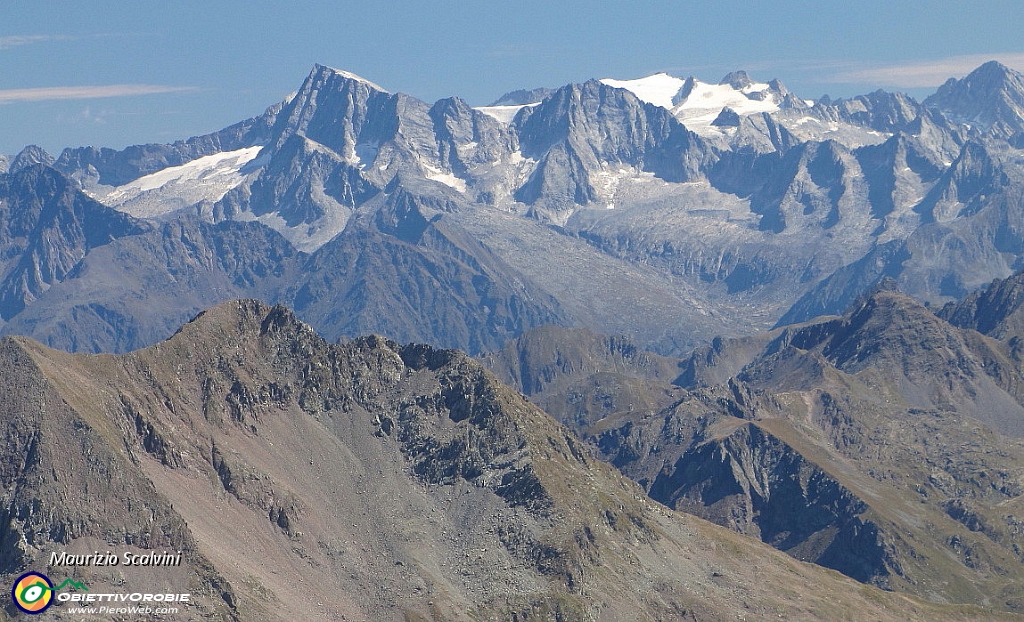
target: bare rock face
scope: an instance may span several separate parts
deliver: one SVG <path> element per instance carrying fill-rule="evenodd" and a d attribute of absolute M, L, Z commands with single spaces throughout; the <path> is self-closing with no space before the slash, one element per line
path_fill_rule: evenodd
<path fill-rule="evenodd" d="M 4 249 L 0 257 L 0 318 L 6 321 L 19 313 L 51 287 L 69 277 L 74 269 L 87 253 L 116 239 L 141 233 L 149 229 L 149 225 L 98 203 L 79 192 L 69 180 L 56 171 L 42 164 L 33 164 L 0 178 L 0 246 Z"/>
<path fill-rule="evenodd" d="M 957 303 L 951 302 L 944 306 L 937 315 L 959 327 L 973 329 L 983 334 L 1003 340 L 1024 335 L 1024 320 L 1022 320 L 1022 304 L 1024 300 L 1024 273 L 1018 273 L 1009 278 L 993 281 L 987 288 L 974 292 Z"/>
<path fill-rule="evenodd" d="M 42 148 L 35 145 L 31 145 L 26 147 L 11 160 L 8 166 L 7 172 L 12 174 L 17 173 L 27 168 L 40 164 L 48 167 L 54 163 L 54 158 Z"/>
<path fill-rule="evenodd" d="M 640 484 L 654 500 L 760 539 L 796 557 L 830 567 L 861 581 L 926 597 L 976 602 L 998 598 L 1006 609 L 1017 610 L 1022 605 L 1020 584 L 1000 578 L 1019 571 L 1021 543 L 1014 506 L 1022 488 L 1019 473 L 1024 460 L 1024 412 L 1019 380 L 1019 337 L 1006 333 L 1014 324 L 1016 279 L 1012 279 L 942 315 L 1001 329 L 1001 342 L 950 325 L 888 283 L 865 295 L 842 316 L 786 327 L 758 337 L 719 340 L 673 366 L 682 373 L 670 381 L 654 355 L 640 351 L 625 357 L 621 341 L 580 338 L 563 329 L 547 329 L 535 343 L 526 337 L 484 360 L 576 432 L 603 458 Z M 941 578 L 953 587 L 942 595 L 924 586 Z"/>
<path fill-rule="evenodd" d="M 572 212 L 575 208 L 598 200 L 595 175 L 605 165 L 632 167 L 675 183 L 699 179 L 700 164 L 707 158 L 702 140 L 684 128 L 667 110 L 640 101 L 632 93 L 592 80 L 580 85 L 569 85 L 554 92 L 539 105 L 516 117 L 513 126 L 524 156 L 539 161 L 527 182 L 516 191 L 516 200 L 539 209 L 551 210 L 552 220 L 565 220 L 558 212 Z"/>
<path fill-rule="evenodd" d="M 950 79 L 938 89 L 935 94 L 924 100 L 924 105 L 939 110 L 954 121 L 965 125 L 976 133 L 986 132 L 1008 138 L 1024 130 L 1021 119 L 1024 114 L 1024 80 L 1021 75 L 996 61 L 991 61 L 982 65 L 962 79 Z"/>
<path fill-rule="evenodd" d="M 888 277 L 916 299 L 942 305 L 1017 271 L 1024 256 L 1020 160 L 1020 73 L 989 62 L 962 80 L 950 82 L 925 102 L 883 91 L 836 101 L 823 98 L 810 105 L 777 82 L 759 83 L 743 72 L 730 73 L 718 86 L 687 80 L 672 100 L 655 105 L 642 93 L 595 80 L 518 94 L 504 103 L 517 110 L 471 107 L 455 96 L 431 104 L 385 89 L 351 73 L 317 64 L 291 97 L 261 115 L 210 134 L 168 144 L 113 149 L 67 149 L 55 160 L 30 147 L 6 166 L 11 179 L 37 165 L 51 165 L 73 186 L 154 222 L 199 220 L 209 225 L 252 220 L 280 235 L 294 250 L 267 254 L 281 260 L 247 287 L 224 286 L 231 276 L 219 272 L 177 292 L 181 307 L 134 297 L 132 291 L 166 291 L 167 282 L 181 283 L 163 248 L 135 258 L 143 267 L 134 289 L 119 288 L 120 270 L 83 269 L 92 246 L 33 254 L 5 288 L 4 334 L 26 334 L 61 347 L 121 351 L 153 344 L 201 308 L 239 296 L 287 304 L 329 337 L 373 332 L 481 353 L 543 323 L 584 327 L 606 334 L 625 333 L 644 349 L 679 357 L 719 336 L 738 337 L 827 314 L 840 315 L 862 292 Z M 237 248 L 220 247 L 202 269 L 230 261 L 232 253 L 263 254 L 269 234 L 251 229 L 251 240 L 236 235 Z M 384 257 L 354 274 L 352 259 L 383 246 Z M 29 242 L 0 240 L 0 263 L 20 254 Z M 52 239 L 44 227 L 32 233 L 34 246 L 75 246 Z M 80 317 L 53 321 L 57 308 L 81 308 Z M 132 322 L 139 325 L 125 337 L 110 337 Z M 445 307 L 438 322 L 429 302 Z M 46 309 L 31 309 L 47 293 Z M 97 235 L 109 233 L 98 218 Z M 285 273 L 294 285 L 280 288 Z"/>
<path fill-rule="evenodd" d="M 640 489 L 594 458 L 574 436 L 460 352 L 399 345 L 376 336 L 330 346 L 284 308 L 237 300 L 206 311 L 167 341 L 125 356 L 71 356 L 18 337 L 0 341 L 5 376 L 0 386 L 0 416 L 8 433 L 0 473 L 3 489 L 2 574 L 6 581 L 29 567 L 46 571 L 52 550 L 169 549 L 182 552 L 182 566 L 114 576 L 97 568 L 80 568 L 77 575 L 93 592 L 109 588 L 183 590 L 195 596 L 178 619 L 279 619 L 282 609 L 294 616 L 384 620 L 451 619 L 732 619 L 741 614 L 811 620 L 869 612 L 880 619 L 925 619 L 947 610 L 863 588 L 703 521 L 651 505 Z M 67 618 L 64 606 L 54 606 L 48 615 Z"/>
<path fill-rule="evenodd" d="M 676 509 L 689 512 L 759 539 L 802 560 L 811 561 L 836 570 L 859 581 L 889 587 L 889 565 L 895 562 L 887 551 L 878 526 L 866 515 L 868 505 L 824 470 L 807 460 L 796 450 L 760 427 L 749 423 L 740 426 L 723 438 L 711 438 L 685 452 L 675 464 L 659 473 L 650 485 L 649 496 Z"/>

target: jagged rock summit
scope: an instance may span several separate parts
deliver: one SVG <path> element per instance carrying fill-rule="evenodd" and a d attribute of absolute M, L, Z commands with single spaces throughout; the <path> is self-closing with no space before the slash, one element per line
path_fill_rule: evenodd
<path fill-rule="evenodd" d="M 51 165 L 90 198 L 163 231 L 113 236 L 83 255 L 68 247 L 81 269 L 60 270 L 0 328 L 5 333 L 29 334 L 58 347 L 121 351 L 153 343 L 200 309 L 233 296 L 255 296 L 287 304 L 330 338 L 372 332 L 480 353 L 543 323 L 585 327 L 605 334 L 623 334 L 657 353 L 679 356 L 719 335 L 733 337 L 843 311 L 862 291 L 886 277 L 919 300 L 939 307 L 1017 269 L 1024 252 L 1019 240 L 1021 171 L 1017 135 L 1010 132 L 1020 75 L 989 63 L 924 103 L 902 94 L 879 91 L 849 99 L 804 101 L 775 80 L 764 82 L 738 70 L 713 83 L 658 74 L 635 80 L 594 80 L 524 93 L 497 106 L 473 107 L 455 96 L 430 104 L 344 71 L 317 64 L 294 94 L 255 117 L 211 134 L 166 145 L 144 145 L 121 149 L 66 149 Z M 968 128 L 960 121 L 968 109 L 993 118 Z M 171 306 L 130 295 L 131 289 L 157 292 Z M 172 222 L 197 235 L 171 242 Z M 130 255 L 140 269 L 127 275 L 116 258 Z M 0 288 L 20 292 L 24 285 L 4 282 Z"/>
<path fill-rule="evenodd" d="M 1010 138 L 1024 131 L 1024 76 L 994 60 L 982 65 L 962 79 L 950 78 L 932 95 L 924 100 L 923 105 L 939 110 L 956 122 L 1006 138 Z"/>

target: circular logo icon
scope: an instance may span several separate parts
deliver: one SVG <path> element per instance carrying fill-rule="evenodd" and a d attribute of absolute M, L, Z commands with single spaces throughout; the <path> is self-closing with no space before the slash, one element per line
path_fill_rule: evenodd
<path fill-rule="evenodd" d="M 46 575 L 36 572 L 29 572 L 24 574 L 15 582 L 11 592 L 13 601 L 20 610 L 29 614 L 38 614 L 43 612 L 52 604 L 53 596 L 53 584 Z"/>

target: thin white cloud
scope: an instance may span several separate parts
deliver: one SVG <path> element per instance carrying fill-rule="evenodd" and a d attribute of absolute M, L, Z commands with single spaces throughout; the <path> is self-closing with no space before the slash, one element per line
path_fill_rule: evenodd
<path fill-rule="evenodd" d="M 197 87 L 141 84 L 122 84 L 118 85 L 60 87 L 52 87 L 0 90 L 0 104 L 8 104 L 18 102 L 31 102 L 51 100 L 63 100 L 107 98 L 184 92 L 197 90 Z"/>
<path fill-rule="evenodd" d="M 49 41 L 69 40 L 70 37 L 63 35 L 17 35 L 13 36 L 8 36 L 0 37 L 0 50 L 4 50 L 20 46 Z"/>
<path fill-rule="evenodd" d="M 61 113 L 56 117 L 59 123 L 70 125 L 106 125 L 109 118 L 115 114 L 113 111 L 106 109 L 95 110 L 88 106 L 76 113 L 70 114 Z"/>
<path fill-rule="evenodd" d="M 1024 70 L 1024 54 L 1017 54 L 984 54 L 959 56 L 923 62 L 884 66 L 853 68 L 830 75 L 824 81 L 832 83 L 853 84 L 867 84 L 890 87 L 915 88 L 937 87 L 952 77 L 960 78 L 986 62 L 996 60 L 1007 66 L 1017 70 Z"/>

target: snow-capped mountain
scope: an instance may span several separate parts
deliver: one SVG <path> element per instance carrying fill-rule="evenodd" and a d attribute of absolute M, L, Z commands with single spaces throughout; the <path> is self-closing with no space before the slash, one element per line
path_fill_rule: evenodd
<path fill-rule="evenodd" d="M 1021 76 L 1003 66 L 988 64 L 921 103 L 905 95 L 879 91 L 852 99 L 807 101 L 792 94 L 778 80 L 758 81 L 738 71 L 715 83 L 660 74 L 634 80 L 607 79 L 509 94 L 490 106 L 474 108 L 455 97 L 428 104 L 345 71 L 317 65 L 294 94 L 262 115 L 216 133 L 170 144 L 123 149 L 68 149 L 51 164 L 93 197 L 130 215 L 168 223 L 184 216 L 209 225 L 234 222 L 271 228 L 310 262 L 301 269 L 290 264 L 275 271 L 304 273 L 286 299 L 331 334 L 363 329 L 472 349 L 496 344 L 539 318 L 629 334 L 646 346 L 673 352 L 718 333 L 736 334 L 813 314 L 839 312 L 861 289 L 888 275 L 923 300 L 940 303 L 1013 271 L 1024 251 L 1017 239 L 1018 134 L 1008 135 Z M 450 316 L 462 318 L 480 303 L 493 315 L 453 332 L 451 325 L 409 321 L 428 300 L 413 290 L 453 287 L 443 300 L 458 301 Z M 407 276 L 351 278 L 372 246 L 376 271 L 414 255 L 424 271 L 400 293 L 389 289 Z M 31 149 L 11 160 L 11 175 L 50 157 Z M 970 106 L 1000 114 L 968 128 L 961 122 Z M 401 323 L 377 311 L 383 298 L 407 310 Z M 951 260 L 949 248 L 967 239 L 972 253 Z M 348 276 L 325 278 L 322 270 Z"/>
<path fill-rule="evenodd" d="M 631 91 L 641 100 L 667 109 L 690 129 L 699 133 L 707 132 L 709 127 L 722 116 L 731 117 L 776 112 L 784 101 L 786 93 L 778 82 L 771 84 L 753 82 L 745 72 L 740 71 L 728 75 L 718 84 L 708 84 L 691 77 L 684 80 L 662 73 L 635 80 L 602 79 L 603 84 Z"/>
<path fill-rule="evenodd" d="M 0 335 L 28 335 L 65 350 L 120 352 L 161 341 L 198 312 L 226 299 L 253 298 L 287 305 L 330 342 L 368 333 L 476 353 L 504 350 L 490 361 L 569 425 L 539 444 L 599 474 L 593 455 L 603 456 L 666 506 L 693 512 L 865 582 L 926 598 L 970 603 L 950 614 L 980 620 L 989 609 L 1024 610 L 1020 530 L 1022 406 L 1019 304 L 1024 273 L 1024 76 L 991 62 L 923 101 L 883 90 L 848 99 L 805 101 L 779 83 L 732 72 L 717 84 L 659 74 L 634 80 L 598 80 L 511 93 L 478 109 L 453 96 L 430 104 L 341 70 L 316 65 L 295 93 L 261 115 L 215 133 L 166 145 L 66 150 L 56 159 L 35 146 L 0 161 Z M 208 500 L 218 507 L 233 487 L 221 452 L 200 434 L 193 451 L 183 452 L 179 431 L 204 426 L 251 449 L 270 421 L 330 423 L 364 448 L 386 449 L 401 478 L 422 474 L 412 461 L 423 447 L 459 458 L 429 483 L 434 495 L 454 484 L 478 494 L 529 492 L 492 469 L 488 427 L 494 395 L 516 397 L 454 353 L 372 337 L 329 347 L 286 311 L 250 302 L 222 304 L 146 355 L 74 358 L 21 340 L 5 340 L 10 367 L 25 373 L 6 389 L 18 398 L 14 422 L 70 416 L 54 439 L 75 441 L 97 421 L 125 466 L 148 460 L 164 480 L 178 468 L 214 485 Z M 571 535 L 572 554 L 559 560 L 527 531 L 487 545 L 514 548 L 541 571 L 536 580 L 582 586 L 559 563 L 607 556 L 600 534 L 629 529 L 650 537 L 648 515 L 612 516 L 613 507 Z M 321 495 L 268 495 L 270 476 L 247 477 L 259 490 L 237 497 L 287 500 L 247 506 L 303 569 L 310 562 L 296 541 L 336 561 L 338 552 L 298 530 Z M 24 508 L 9 506 L 15 537 L 0 539 L 15 559 L 32 533 L 69 534 L 64 523 L 37 523 L 28 489 Z M 10 473 L 20 473 L 40 434 L 21 434 L 9 454 Z M 700 572 L 725 593 L 738 585 L 706 562 Z M 41 377 L 56 391 L 39 413 L 17 408 L 39 400 Z M 556 425 L 514 400 L 532 430 Z M 66 497 L 49 469 L 41 477 L 59 508 Z M 332 438 L 299 430 L 292 459 L 311 460 L 301 438 Z M 100 392 L 87 386 L 99 369 L 116 372 Z M 125 370 L 137 368 L 138 387 L 125 389 Z M 622 483 L 615 487 L 640 502 L 640 489 Z M 406 563 L 386 562 L 387 571 L 405 576 Z M 442 436 L 416 438 L 421 422 Z M 792 615 L 820 618 L 802 602 Z M 543 512 L 537 525 L 562 525 Z M 145 417 L 157 411 L 166 431 Z M 512 438 L 513 458 L 526 446 Z"/>

